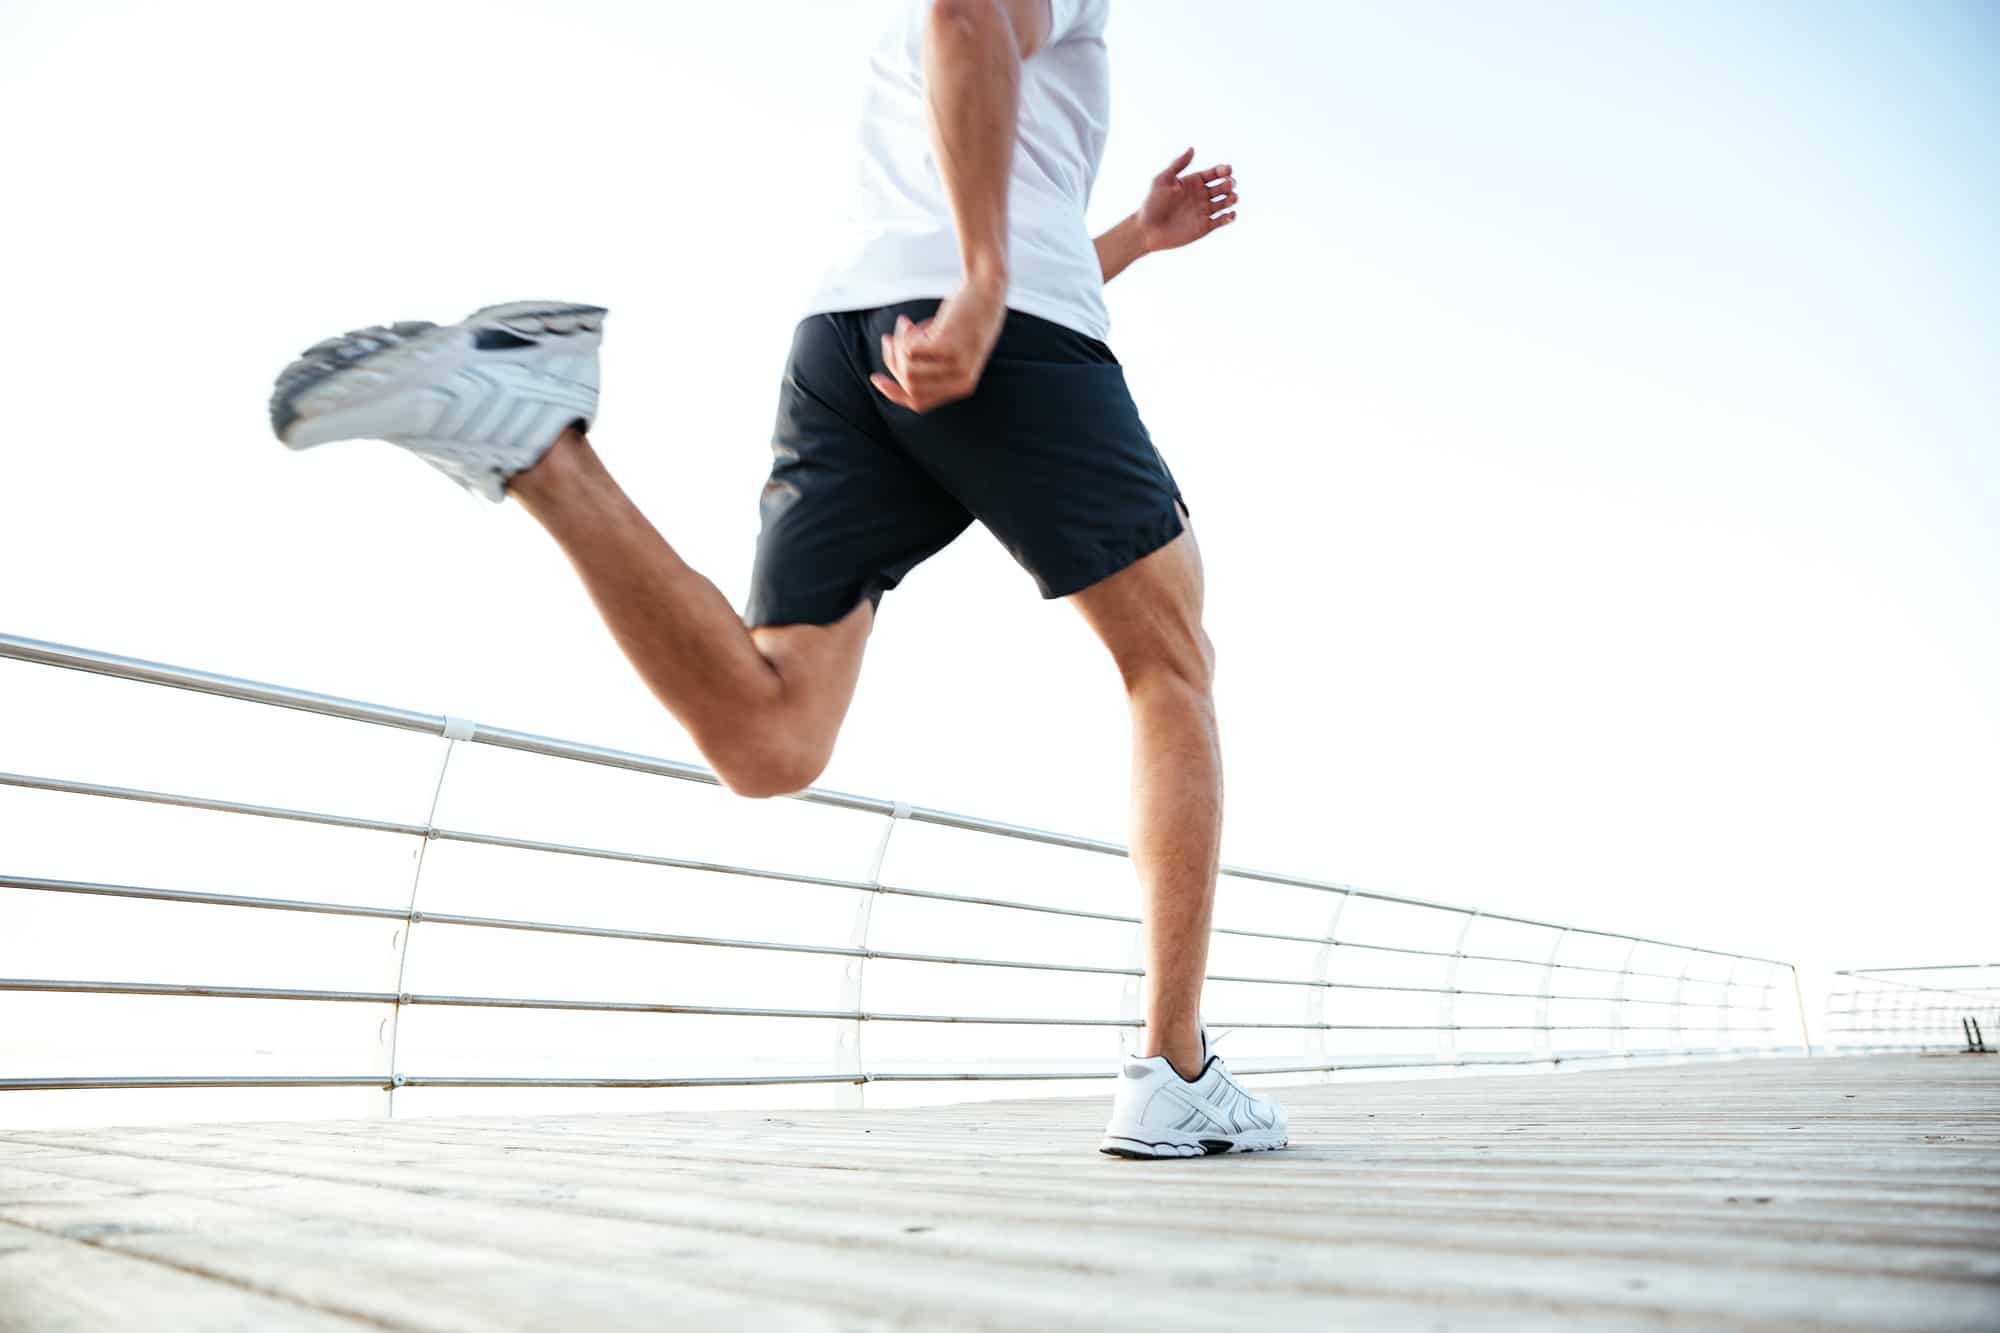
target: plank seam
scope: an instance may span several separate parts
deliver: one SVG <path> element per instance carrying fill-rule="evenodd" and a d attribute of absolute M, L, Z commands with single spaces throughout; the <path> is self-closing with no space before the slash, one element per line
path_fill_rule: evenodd
<path fill-rule="evenodd" d="M 340 1319 L 366 1327 L 386 1330 L 390 1333 L 422 1333 L 420 1326 L 394 1322 L 351 1310 L 302 1299 L 290 1293 L 265 1287 L 194 1264 L 170 1260 L 153 1255 L 103 1244 L 96 1240 L 73 1236 L 10 1217 L 0 1216 L 0 1224 L 63 1243 L 82 1246 L 126 1260 L 162 1268 L 324 1316 Z"/>

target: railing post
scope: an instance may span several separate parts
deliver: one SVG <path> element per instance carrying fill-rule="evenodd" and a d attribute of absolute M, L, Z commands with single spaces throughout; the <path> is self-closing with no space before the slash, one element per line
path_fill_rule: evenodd
<path fill-rule="evenodd" d="M 1441 1053 L 1452 1057 L 1455 1063 L 1458 1055 L 1456 1032 L 1456 1007 L 1458 972 L 1470 931 L 1482 913 L 1476 909 L 1467 913 L 1447 965 L 1444 992 L 1441 997 L 1439 1047 Z"/>
<path fill-rule="evenodd" d="M 1326 1000 L 1329 990 L 1330 966 L 1333 949 L 1337 946 L 1337 933 L 1343 912 L 1352 898 L 1352 893 L 1344 892 L 1339 895 L 1330 914 L 1323 941 L 1315 952 L 1311 977 L 1312 985 L 1307 988 L 1305 1020 L 1309 1025 L 1305 1035 L 1305 1054 L 1308 1063 L 1323 1065 L 1331 1063 L 1326 1040 Z M 1322 1071 L 1322 1082 L 1331 1082 L 1331 1071 Z"/>
<path fill-rule="evenodd" d="M 1729 1034 L 1728 1022 L 1732 1003 L 1732 992 L 1736 977 L 1743 961 L 1740 957 L 1732 958 L 1732 965 L 1723 985 L 1723 998 L 1718 1010 L 1716 1025 L 1716 1048 L 1719 1054 L 1724 1048 L 1724 1037 Z M 1728 1049 L 1733 1052 L 1736 1043 L 1729 1041 Z"/>
<path fill-rule="evenodd" d="M 1551 1059 L 1554 1057 L 1552 1024 L 1550 1018 L 1553 978 L 1561 948 L 1569 932 L 1568 927 L 1558 929 L 1543 970 L 1542 983 L 1538 993 L 1535 1012 L 1536 1034 L 1536 1052 Z"/>
<path fill-rule="evenodd" d="M 1631 939 L 1613 990 L 1611 1034 L 1611 1055 L 1624 1055 L 1624 1003 L 1626 986 L 1630 971 L 1632 960 L 1636 953 L 1639 940 Z"/>
<path fill-rule="evenodd" d="M 1758 1054 L 1762 1057 L 1769 1057 L 1775 1054 L 1777 1048 L 1776 1008 L 1774 994 L 1776 968 L 1782 964 L 1767 964 L 1763 972 L 1764 979 L 1759 988 L 1760 1001 L 1757 1012 L 1760 1016 L 1760 1025 L 1764 1028 L 1758 1043 Z"/>
<path fill-rule="evenodd" d="M 1813 1049 L 1810 1037 L 1806 1007 L 1796 965 L 1788 963 L 1791 973 L 1799 1015 L 1801 1039 L 1806 1057 L 1813 1056 Z"/>
<path fill-rule="evenodd" d="M 1696 950 L 1686 949 L 1683 965 L 1676 983 L 1672 1004 L 1674 1017 L 1672 1030 L 1678 1049 L 1675 1054 L 1686 1055 L 1692 1050 L 1687 1043 L 1684 993 L 1687 980 L 1696 956 Z"/>
<path fill-rule="evenodd" d="M 1867 1045 L 1865 1038 L 1880 1030 L 1881 1018 L 1881 993 L 1876 991 L 1863 995 L 1861 978 L 1852 978 L 1855 988 L 1849 1000 L 1848 1023 L 1843 1025 L 1851 1030 L 1844 1034 L 1848 1040 L 1836 1044 L 1850 1047 Z M 1868 1010 L 1864 1022 L 1861 1011 L 1864 1007 Z"/>
<path fill-rule="evenodd" d="M 849 946 L 862 952 L 848 958 L 843 968 L 839 999 L 841 1009 L 862 1014 L 866 963 L 868 959 L 873 906 L 880 896 L 882 872 L 896 825 L 909 817 L 911 806 L 898 800 L 888 816 L 874 854 L 867 881 L 869 889 L 859 894 L 851 926 Z M 835 1106 L 854 1109 L 865 1105 L 864 1089 L 867 1074 L 863 1051 L 864 1017 L 836 1022 L 835 1069 L 855 1075 L 856 1082 L 835 1085 Z"/>
<path fill-rule="evenodd" d="M 424 826 L 424 834 L 418 845 L 405 908 L 405 919 L 392 940 L 395 957 L 394 999 L 390 1014 L 378 1030 L 378 1040 L 386 1049 L 386 1083 L 376 1098 L 376 1112 L 382 1118 L 393 1118 L 395 1090 L 403 1084 L 399 1061 L 400 1023 L 406 992 L 405 981 L 412 934 L 421 917 L 418 905 L 423 869 L 436 827 L 436 816 L 451 759 L 458 741 L 471 739 L 475 730 L 471 722 L 447 716 L 442 733 L 445 741 Z"/>

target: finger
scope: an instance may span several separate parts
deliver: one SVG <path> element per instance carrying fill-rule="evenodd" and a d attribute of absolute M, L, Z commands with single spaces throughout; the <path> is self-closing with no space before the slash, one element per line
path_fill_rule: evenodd
<path fill-rule="evenodd" d="M 1178 177 L 1187 167 L 1193 159 L 1194 149 L 1190 147 L 1179 155 L 1161 172 L 1157 178 L 1162 181 L 1170 181 Z"/>
<path fill-rule="evenodd" d="M 870 375 L 870 381 L 874 388 L 890 401 L 909 410 L 916 410 L 915 405 L 905 390 L 897 382 L 886 375 L 876 373 Z"/>
<path fill-rule="evenodd" d="M 1208 210 L 1210 214 L 1232 208 L 1238 203 L 1238 195 L 1232 191 L 1210 200 Z"/>
<path fill-rule="evenodd" d="M 918 338 L 905 345 L 899 345 L 899 351 L 907 365 L 933 365 L 941 363 L 958 363 L 962 358 L 962 352 L 943 343 L 930 339 Z"/>
<path fill-rule="evenodd" d="M 1217 229 L 1233 222 L 1237 215 L 1234 211 L 1229 211 L 1208 220 L 1209 230 Z"/>
<path fill-rule="evenodd" d="M 908 349 L 889 335 L 885 335 L 885 350 L 884 365 L 888 376 L 907 393 L 913 390 L 911 363 Z"/>
<path fill-rule="evenodd" d="M 1232 192 L 1236 189 L 1236 179 L 1232 176 L 1226 176 L 1221 179 L 1206 183 L 1203 188 L 1211 197 Z"/>
<path fill-rule="evenodd" d="M 960 361 L 954 359 L 912 360 L 896 377 L 898 383 L 916 400 L 925 401 L 969 392 L 968 382 L 976 379 Z"/>
<path fill-rule="evenodd" d="M 956 365 L 965 359 L 965 350 L 955 346 L 950 339 L 937 336 L 940 331 L 920 325 L 907 339 L 898 343 L 898 349 L 906 364 L 949 362 Z"/>
<path fill-rule="evenodd" d="M 941 372 L 914 372 L 898 381 L 901 388 L 915 401 L 930 402 L 965 392 L 964 376 L 957 371 Z"/>
<path fill-rule="evenodd" d="M 1234 183 L 1227 179 L 1233 176 L 1233 167 L 1225 162 L 1204 170 L 1197 174 L 1202 181 L 1212 187 L 1218 187 Z"/>

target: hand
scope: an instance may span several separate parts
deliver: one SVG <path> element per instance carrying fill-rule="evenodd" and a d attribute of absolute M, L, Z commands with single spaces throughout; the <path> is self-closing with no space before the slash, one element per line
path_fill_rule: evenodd
<path fill-rule="evenodd" d="M 1194 148 L 1187 149 L 1155 177 L 1137 215 L 1141 237 L 1148 252 L 1182 247 L 1233 221 L 1238 198 L 1232 168 L 1227 163 L 1181 176 L 1193 158 Z"/>
<path fill-rule="evenodd" d="M 969 282 L 940 306 L 931 318 L 918 323 L 899 315 L 894 333 L 882 335 L 882 355 L 889 374 L 871 374 L 871 384 L 890 401 L 919 414 L 974 393 L 1006 317 L 1005 282 L 995 282 Z"/>

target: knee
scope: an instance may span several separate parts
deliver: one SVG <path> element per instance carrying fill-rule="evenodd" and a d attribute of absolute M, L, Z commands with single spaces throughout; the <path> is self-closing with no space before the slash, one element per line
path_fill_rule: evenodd
<path fill-rule="evenodd" d="M 1212 700 L 1216 658 L 1213 642 L 1200 626 L 1192 626 L 1140 655 L 1118 661 L 1129 694 L 1167 694 L 1205 705 Z"/>
<path fill-rule="evenodd" d="M 790 742 L 774 736 L 740 741 L 708 757 L 721 783 L 734 794 L 755 800 L 793 794 L 811 785 L 822 773 L 831 754 L 823 749 Z"/>

